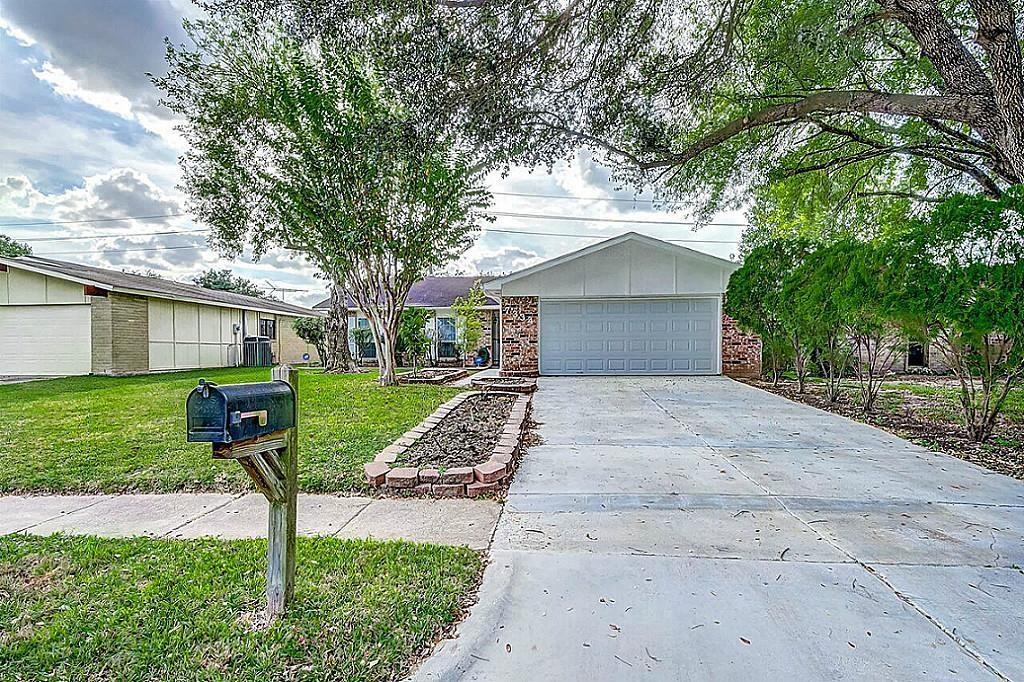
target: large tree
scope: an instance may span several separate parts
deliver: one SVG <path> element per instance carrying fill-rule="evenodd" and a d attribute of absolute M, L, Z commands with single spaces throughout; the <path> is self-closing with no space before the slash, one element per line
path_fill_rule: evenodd
<path fill-rule="evenodd" d="M 995 196 L 1024 178 L 1024 100 L 1018 0 L 796 0 L 728 0 L 724 2 L 663 0 L 414 0 L 242 0 L 241 5 L 258 14 L 286 17 L 296 35 L 333 34 L 353 45 L 370 44 L 384 57 L 386 77 L 400 87 L 431 86 L 417 107 L 426 121 L 440 112 L 461 117 L 472 134 L 508 162 L 549 164 L 585 145 L 599 151 L 634 186 L 652 185 L 668 195 L 692 199 L 705 216 L 724 206 L 746 206 L 753 188 L 760 201 L 771 201 L 767 188 L 783 185 L 792 200 L 782 205 L 824 210 L 840 224 L 847 220 L 841 209 L 878 196 L 902 196 L 923 206 L 963 187 Z M 218 0 L 218 7 L 240 7 L 237 1 Z"/>
<path fill-rule="evenodd" d="M 169 75 L 155 80 L 166 92 L 170 107 L 187 118 L 185 132 L 191 147 L 183 158 L 185 185 L 198 216 L 214 228 L 213 241 L 226 251 L 236 253 L 249 243 L 257 257 L 276 245 L 303 253 L 334 283 L 333 303 L 340 308 L 346 290 L 370 321 L 378 352 L 382 384 L 395 384 L 395 346 L 401 310 L 410 286 L 429 271 L 450 261 L 468 247 L 487 196 L 477 186 L 479 173 L 442 127 L 420 127 L 401 94 L 381 80 L 373 56 L 330 36 L 299 39 L 272 22 L 230 18 L 185 23 L 195 48 L 168 46 Z M 347 352 L 347 343 L 335 346 Z"/>

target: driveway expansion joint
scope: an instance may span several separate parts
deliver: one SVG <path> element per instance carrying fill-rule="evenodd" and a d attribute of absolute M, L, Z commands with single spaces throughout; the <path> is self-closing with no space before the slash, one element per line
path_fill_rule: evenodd
<path fill-rule="evenodd" d="M 765 495 L 778 499 L 787 513 L 806 527 L 816 533 L 829 544 L 862 568 L 890 591 L 899 599 L 917 612 L 963 650 L 968 655 L 990 672 L 1003 680 L 1010 681 L 1009 677 L 1005 675 L 992 664 L 965 639 L 956 633 L 955 629 L 946 626 L 913 599 L 899 590 L 888 580 L 876 571 L 872 566 L 856 557 L 829 534 L 819 532 L 808 522 L 795 513 L 786 505 L 785 500 L 779 498 L 769 489 L 751 477 L 731 458 L 725 457 L 726 461 L 743 477 L 764 491 Z M 642 386 L 639 391 L 682 428 L 694 432 L 645 390 Z M 705 440 L 709 448 L 716 449 Z M 876 431 L 881 431 L 874 427 Z"/>

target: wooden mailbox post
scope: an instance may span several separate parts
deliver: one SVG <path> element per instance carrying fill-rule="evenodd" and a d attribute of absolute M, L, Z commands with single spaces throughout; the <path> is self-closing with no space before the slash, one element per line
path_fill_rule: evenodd
<path fill-rule="evenodd" d="M 188 408 L 190 441 L 207 441 L 213 443 L 213 457 L 217 459 L 234 459 L 240 464 L 269 502 L 268 531 L 267 596 L 268 616 L 273 619 L 283 614 L 294 594 L 296 559 L 298 428 L 298 406 L 299 372 L 290 366 L 282 365 L 272 370 L 272 380 L 289 384 L 294 397 L 294 418 L 291 427 L 272 431 L 273 424 L 268 422 L 268 409 L 254 409 L 225 416 L 225 420 L 233 418 L 235 426 L 250 418 L 267 432 L 239 440 L 220 437 L 220 422 L 208 417 L 217 414 L 217 406 L 211 407 L 207 413 L 194 417 L 191 400 Z M 215 386 L 201 382 L 196 391 L 205 397 Z M 226 392 L 231 389 L 258 388 L 269 384 L 252 384 L 216 389 Z M 217 425 L 206 427 L 209 433 L 198 433 L 211 423 Z M 280 384 L 270 390 L 282 391 Z M 193 422 L 201 425 L 193 430 Z M 251 393 L 248 397 L 250 403 L 254 400 Z"/>
<path fill-rule="evenodd" d="M 272 619 L 283 613 L 294 595 L 296 559 L 298 427 L 298 407 L 299 371 L 287 365 L 274 367 L 271 375 L 274 380 L 284 381 L 291 385 L 296 394 L 296 426 L 287 430 L 285 447 L 277 451 L 280 464 L 280 472 L 284 490 L 282 500 L 269 497 L 267 591 L 268 613 Z"/>

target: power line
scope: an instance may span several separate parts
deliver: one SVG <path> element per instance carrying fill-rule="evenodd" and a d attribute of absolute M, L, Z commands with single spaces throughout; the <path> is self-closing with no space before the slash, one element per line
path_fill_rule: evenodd
<path fill-rule="evenodd" d="M 510 235 L 530 235 L 540 237 L 572 237 L 591 240 L 609 240 L 616 235 L 575 235 L 569 232 L 539 232 L 526 229 L 511 229 L 500 227 L 484 227 L 482 231 L 489 232 L 506 232 Z M 674 242 L 700 244 L 739 244 L 739 240 L 661 240 L 664 242 Z"/>
<path fill-rule="evenodd" d="M 642 199 L 636 199 L 613 197 L 580 197 L 565 195 L 535 194 L 531 193 L 509 192 L 503 192 L 495 191 L 491 194 L 502 196 L 510 196 L 566 200 L 587 201 L 601 201 L 631 203 L 672 204 L 683 204 L 684 202 L 676 200 Z"/>
<path fill-rule="evenodd" d="M 486 211 L 489 215 L 505 217 L 512 217 L 536 219 L 593 222 L 626 223 L 631 224 L 650 224 L 684 226 L 701 226 L 699 225 L 730 227 L 747 227 L 748 223 L 702 223 L 694 221 L 673 221 L 639 220 L 620 218 L 609 218 L 544 214 Z"/>
<path fill-rule="evenodd" d="M 72 255 L 83 255 L 98 254 L 119 253 L 134 252 L 157 251 L 206 248 L 206 245 L 177 245 L 173 246 L 168 246 L 141 248 L 119 249 L 96 250 L 88 251 L 74 251 L 54 252 L 34 253 L 35 256 Z"/>
<path fill-rule="evenodd" d="M 56 225 L 77 224 L 101 222 L 110 222 L 134 220 L 153 220 L 174 217 L 180 217 L 190 215 L 184 211 L 180 213 L 175 213 L 156 215 L 139 216 L 111 217 L 88 219 L 60 221 L 46 221 L 15 223 L 0 223 L 0 227 L 15 227 L 49 225 Z"/>
<path fill-rule="evenodd" d="M 28 242 L 72 241 L 77 240 L 126 237 L 149 236 L 157 236 L 206 232 L 204 228 L 189 230 L 176 230 L 155 232 L 131 233 L 127 232 L 115 234 L 88 235 L 69 237 L 47 237 L 39 238 L 17 239 L 17 241 Z"/>

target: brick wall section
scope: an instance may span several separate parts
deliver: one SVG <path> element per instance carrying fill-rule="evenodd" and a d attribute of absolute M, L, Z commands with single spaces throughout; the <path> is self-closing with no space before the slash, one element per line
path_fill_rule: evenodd
<path fill-rule="evenodd" d="M 282 363 L 297 364 L 306 362 L 302 359 L 303 354 L 307 353 L 311 356 L 309 362 L 313 363 L 321 361 L 315 347 L 301 339 L 295 331 L 293 325 L 297 317 L 279 315 L 276 317 L 277 323 L 277 339 L 275 351 L 278 361 Z"/>
<path fill-rule="evenodd" d="M 111 374 L 131 374 L 149 372 L 148 298 L 112 293 L 108 296 L 111 307 Z"/>
<path fill-rule="evenodd" d="M 725 376 L 748 378 L 758 378 L 761 374 L 761 364 L 762 346 L 760 338 L 756 335 L 743 332 L 732 318 L 722 313 L 722 372 Z"/>
<path fill-rule="evenodd" d="M 109 297 L 90 297 L 91 329 L 91 373 L 96 374 L 106 374 L 111 372 L 112 368 L 112 306 Z"/>
<path fill-rule="evenodd" d="M 524 376 L 533 377 L 539 375 L 539 297 L 527 296 L 501 296 L 501 375 L 506 376 Z"/>

